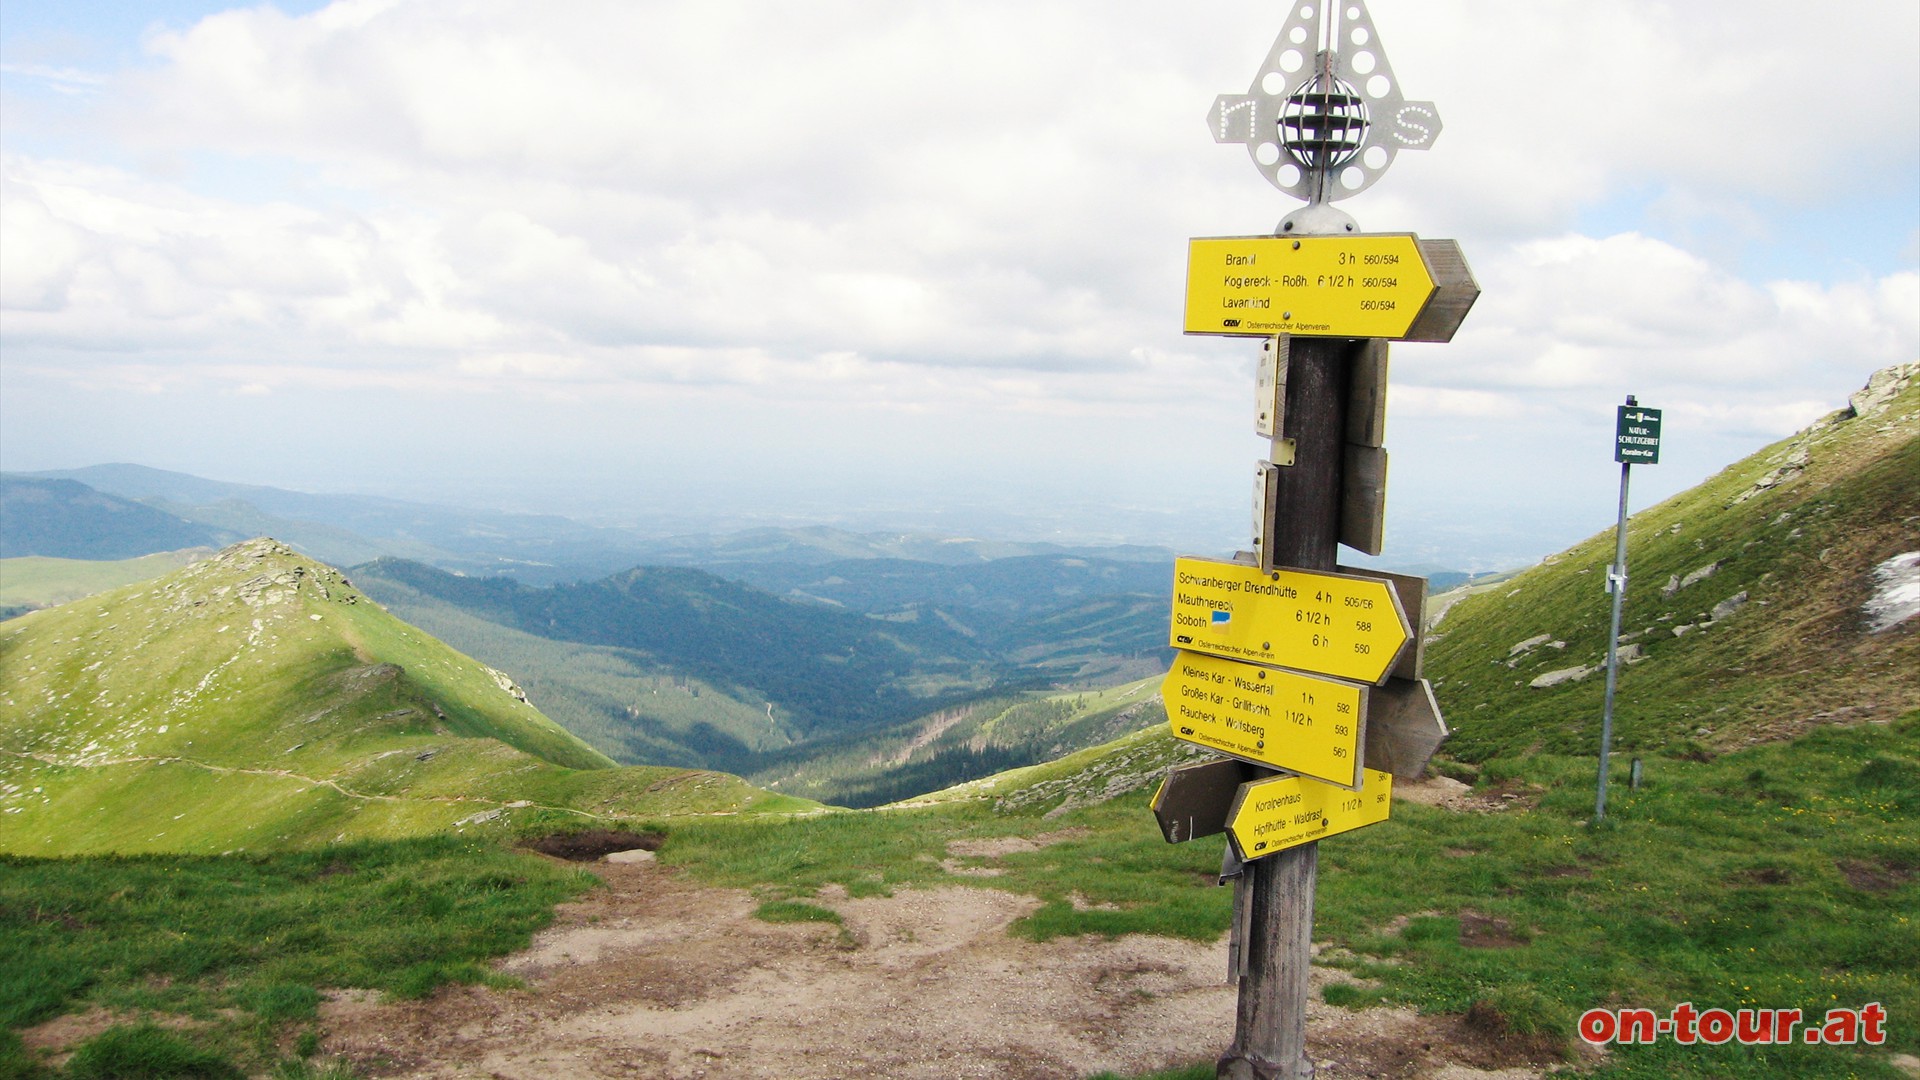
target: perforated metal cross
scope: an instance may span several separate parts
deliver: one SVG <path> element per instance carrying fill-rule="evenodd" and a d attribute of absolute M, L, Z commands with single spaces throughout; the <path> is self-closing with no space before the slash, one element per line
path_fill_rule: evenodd
<path fill-rule="evenodd" d="M 1433 102 L 1405 100 L 1362 0 L 1295 0 L 1288 20 L 1246 94 L 1218 96 L 1207 118 L 1217 143 L 1244 143 L 1260 172 L 1279 189 L 1312 204 L 1353 196 L 1375 183 L 1400 150 L 1428 149 L 1442 128 Z"/>

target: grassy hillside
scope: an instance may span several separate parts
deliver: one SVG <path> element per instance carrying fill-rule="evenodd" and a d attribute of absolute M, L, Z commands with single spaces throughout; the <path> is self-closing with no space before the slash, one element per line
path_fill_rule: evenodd
<path fill-rule="evenodd" d="M 983 651 L 951 628 L 926 622 L 895 623 L 788 601 L 699 570 L 642 566 L 598 581 L 539 589 L 500 578 L 464 578 L 414 563 L 384 559 L 354 571 L 375 595 L 385 597 L 396 585 L 454 605 L 501 625 L 561 641 L 634 650 L 666 669 L 712 682 L 736 697 L 759 695 L 789 713 L 786 722 L 804 732 L 839 731 L 911 715 L 922 699 L 956 691 L 977 691 L 992 685 L 994 674 Z"/>
<path fill-rule="evenodd" d="M 711 682 L 680 673 L 653 656 L 634 649 L 560 641 L 500 625 L 393 579 L 355 570 L 356 580 L 365 585 L 371 577 L 383 603 L 437 638 L 512 675 L 540 710 L 588 743 L 618 761 L 742 771 L 752 767 L 758 754 L 790 745 L 794 732 L 789 709 L 768 710 L 771 703 L 760 695 L 731 694 Z"/>
<path fill-rule="evenodd" d="M 1631 517 L 1623 642 L 1632 661 L 1621 669 L 1614 731 L 1620 751 L 1704 756 L 1829 725 L 1886 721 L 1920 706 L 1920 636 L 1915 620 L 1875 633 L 1863 609 L 1876 587 L 1874 568 L 1896 555 L 1920 550 L 1920 386 L 1909 367 L 1904 388 L 1857 416 L 1845 409 L 1735 465 L 1696 487 Z M 1597 749 L 1610 604 L 1603 582 L 1614 544 L 1611 529 L 1525 572 L 1459 600 L 1429 638 L 1428 671 L 1454 734 L 1444 752 L 1473 763 L 1540 750 L 1586 753 Z"/>
<path fill-rule="evenodd" d="M 0 623 L 0 851 L 40 854 L 278 848 L 503 825 L 513 818 L 802 807 L 807 804 L 765 795 L 730 777 L 672 769 L 620 769 L 526 703 L 511 681 L 384 612 L 332 569 L 262 539 L 236 546 L 180 572 Z"/>
<path fill-rule="evenodd" d="M 1165 714 L 1158 695 L 1159 675 L 1102 690 L 1059 693 L 1030 692 L 989 698 L 945 709 L 889 729 L 800 746 L 765 756 L 749 780 L 777 790 L 852 807 L 876 806 L 1059 757 L 1149 727 L 1164 726 Z"/>

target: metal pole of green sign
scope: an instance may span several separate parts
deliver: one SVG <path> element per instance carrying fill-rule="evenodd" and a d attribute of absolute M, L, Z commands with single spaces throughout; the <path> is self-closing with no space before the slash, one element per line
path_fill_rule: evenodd
<path fill-rule="evenodd" d="M 1627 580 L 1628 497 L 1631 466 L 1635 461 L 1653 465 L 1658 462 L 1661 410 L 1640 407 L 1632 394 L 1617 411 L 1615 460 L 1621 465 L 1615 560 L 1607 575 L 1607 587 L 1612 596 L 1611 630 L 1608 642 L 1607 669 L 1598 770 L 1595 822 L 1605 819 L 1613 715 L 1617 684 L 1618 650 Z"/>

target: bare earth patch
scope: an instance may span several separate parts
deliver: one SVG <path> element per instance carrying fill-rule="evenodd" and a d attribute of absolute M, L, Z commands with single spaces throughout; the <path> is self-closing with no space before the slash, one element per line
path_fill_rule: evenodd
<path fill-rule="evenodd" d="M 841 914 L 847 934 L 827 924 L 770 924 L 752 917 L 755 901 L 744 891 L 709 888 L 668 867 L 613 864 L 595 868 L 607 885 L 560 909 L 555 925 L 501 967 L 527 981 L 528 991 L 450 988 L 425 1001 L 381 1004 L 345 994 L 322 1005 L 326 1054 L 344 1054 L 369 1076 L 432 1080 L 641 1077 L 663 1080 L 826 1080 L 830 1078 L 1065 1080 L 1109 1069 L 1126 1075 L 1194 1062 L 1225 1048 L 1232 1036 L 1236 992 L 1223 981 L 1226 947 L 1140 936 L 1067 939 L 1038 944 L 1010 936 L 1006 927 L 1040 902 L 1000 890 L 958 886 L 852 900 L 836 889 L 815 899 Z M 1537 1077 L 1453 1019 L 1390 1009 L 1347 1011 L 1313 1002 L 1308 1019 L 1321 1076 L 1434 1077 L 1516 1080 Z"/>
<path fill-rule="evenodd" d="M 1538 802 L 1540 793 L 1520 784 L 1507 782 L 1481 790 L 1447 777 L 1429 776 L 1414 780 L 1395 780 L 1394 795 L 1398 799 L 1458 812 L 1497 812 L 1512 809 L 1532 809 Z"/>

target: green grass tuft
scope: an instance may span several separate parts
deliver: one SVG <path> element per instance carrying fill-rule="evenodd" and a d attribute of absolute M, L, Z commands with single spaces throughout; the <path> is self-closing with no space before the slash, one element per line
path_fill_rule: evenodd
<path fill-rule="evenodd" d="M 238 1080 L 246 1074 L 224 1057 L 204 1050 L 150 1023 L 111 1028 L 79 1045 L 65 1071 L 74 1080 Z"/>
<path fill-rule="evenodd" d="M 439 838 L 268 856 L 0 859 L 0 1024 L 18 1028 L 85 1004 L 184 1012 L 236 1007 L 269 1024 L 311 1018 L 318 1003 L 317 987 L 362 987 L 417 997 L 449 982 L 492 982 L 502 978 L 481 962 L 526 945 L 533 931 L 551 920 L 552 906 L 590 886 L 592 876 L 482 843 Z"/>
<path fill-rule="evenodd" d="M 1087 1080 L 1214 1080 L 1216 1073 L 1216 1065 L 1208 1063 L 1163 1070 L 1134 1077 L 1123 1077 L 1119 1074 L 1110 1072 L 1100 1072 Z"/>
<path fill-rule="evenodd" d="M 786 900 L 771 900 L 759 904 L 754 913 L 754 917 L 770 923 L 816 922 L 841 925 L 843 920 L 840 914 L 828 908 L 800 901 Z"/>

